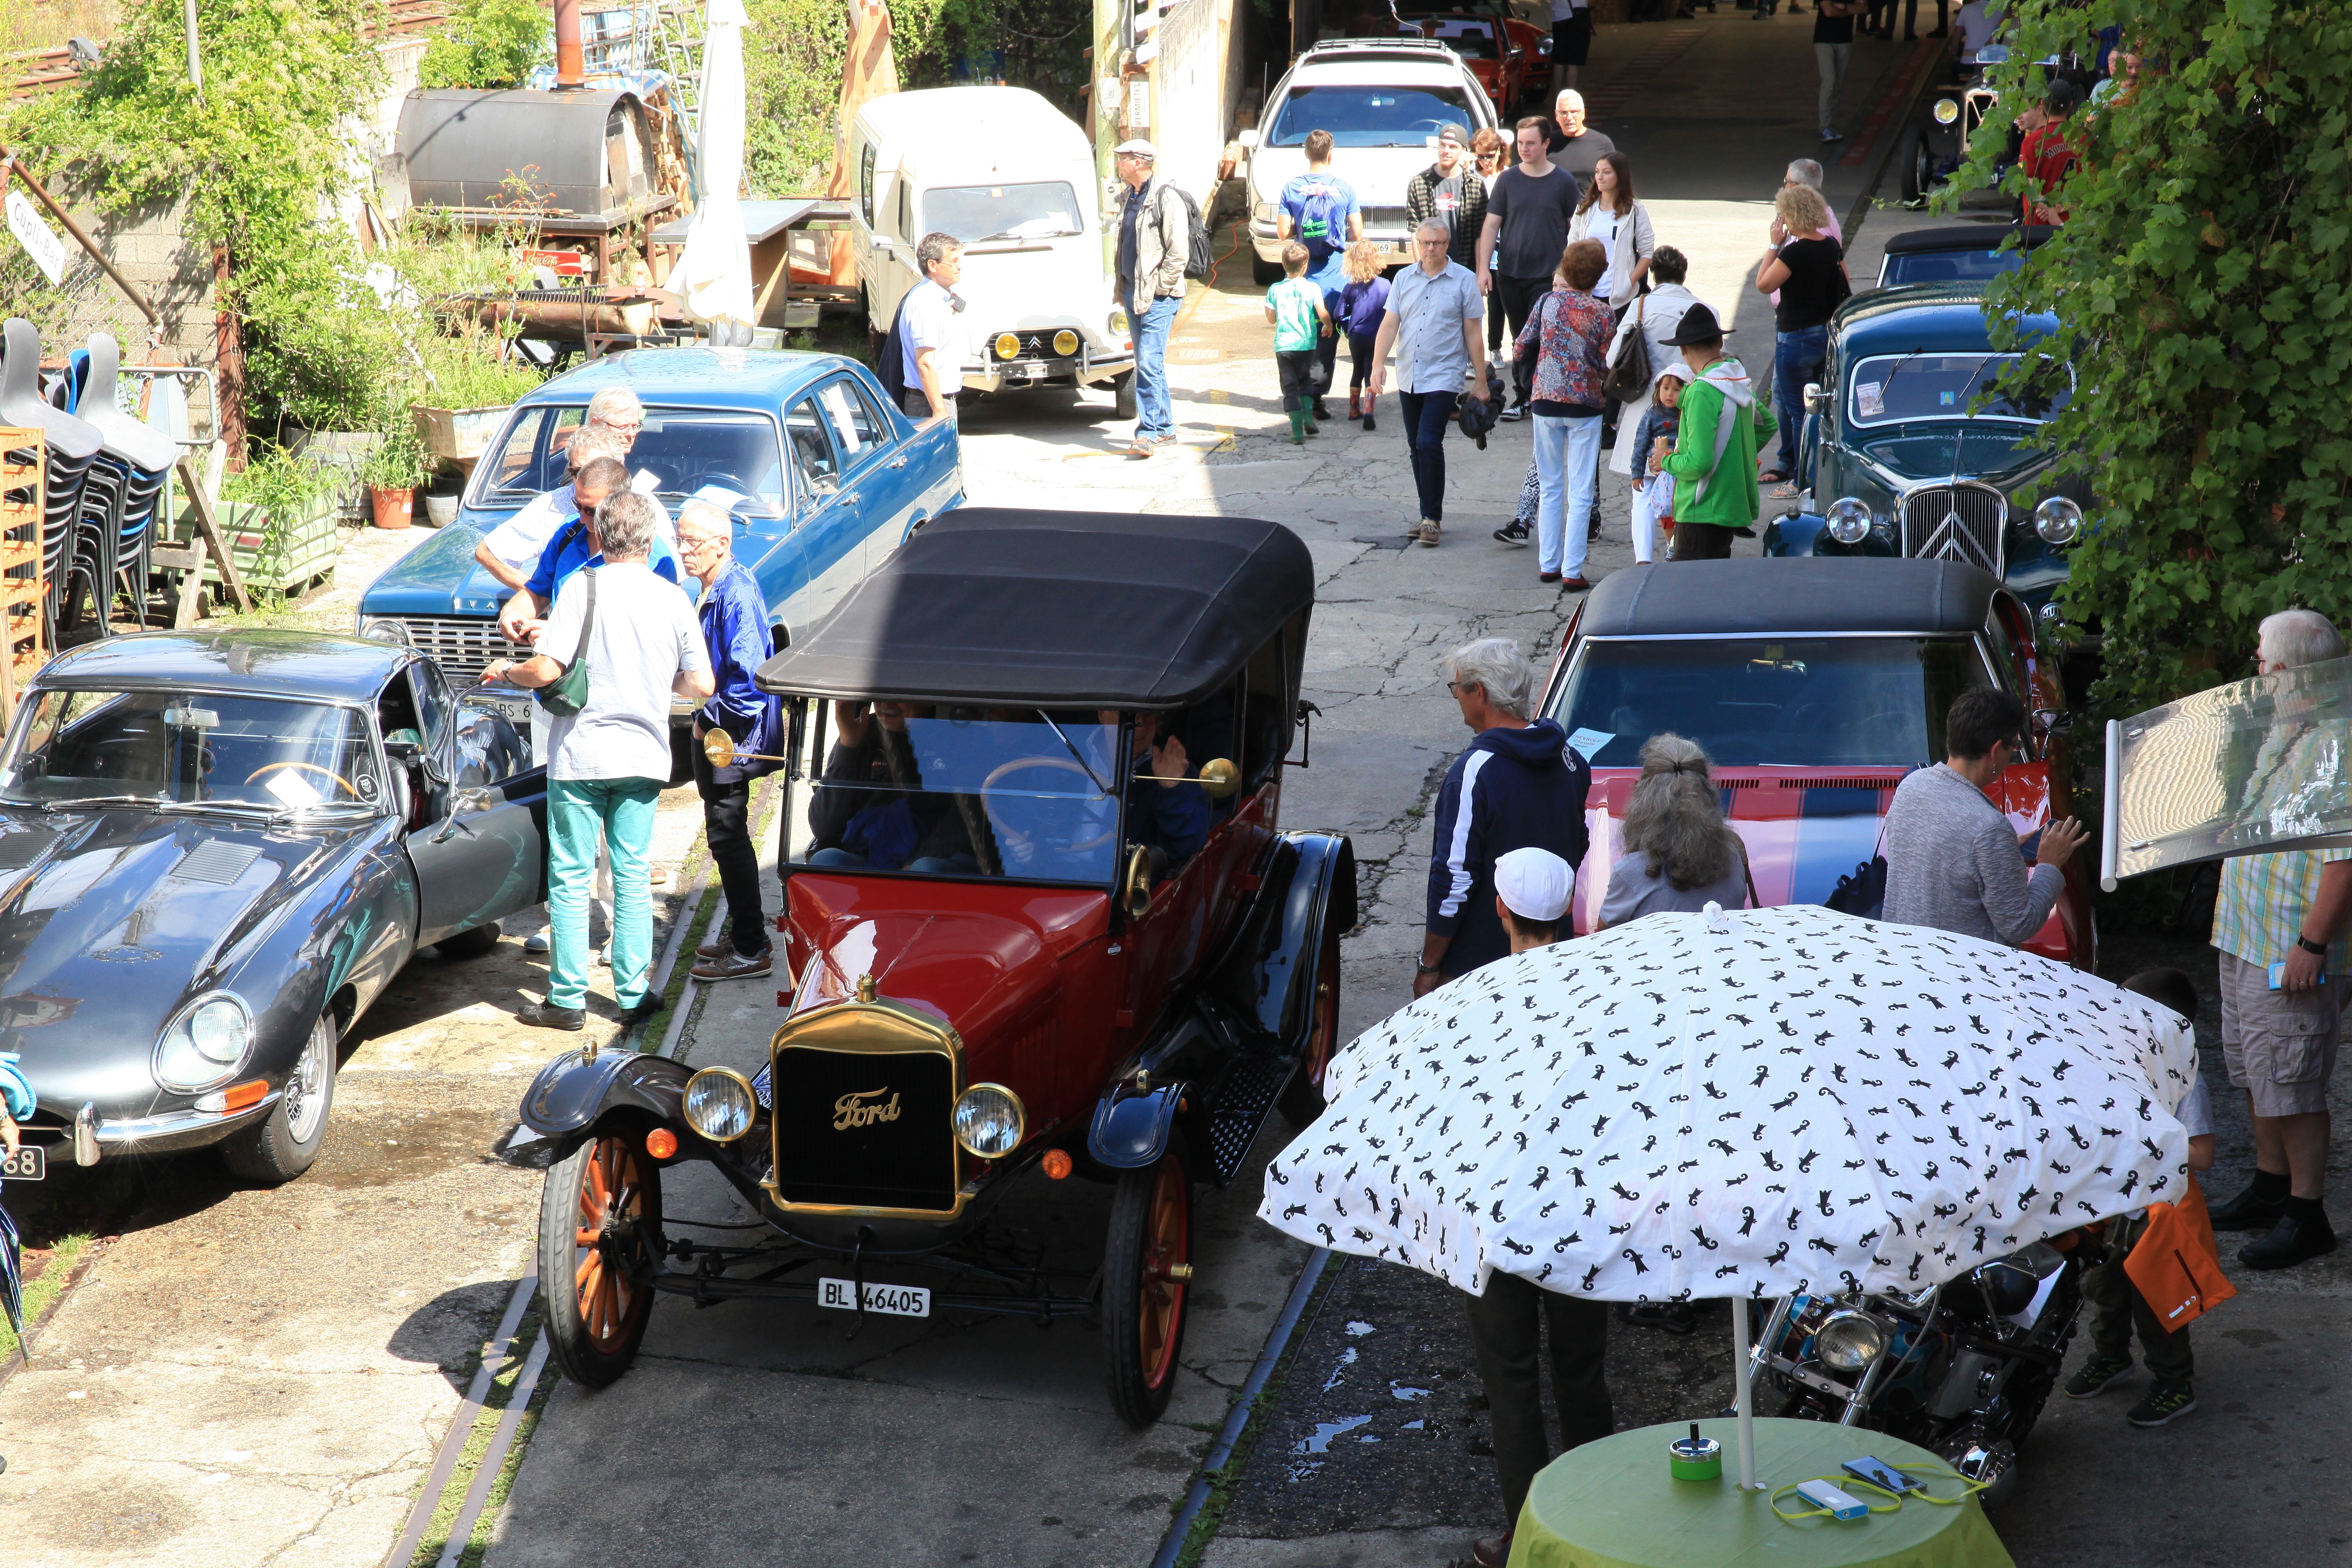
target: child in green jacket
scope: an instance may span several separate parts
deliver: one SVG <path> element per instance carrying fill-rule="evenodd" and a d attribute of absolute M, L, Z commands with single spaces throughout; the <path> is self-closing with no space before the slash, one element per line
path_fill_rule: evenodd
<path fill-rule="evenodd" d="M 1724 331 L 1710 307 L 1694 303 L 1666 342 L 1681 349 L 1694 377 L 1681 395 L 1679 439 L 1662 471 L 1674 476 L 1675 560 L 1728 558 L 1735 531 L 1753 528 L 1761 509 L 1757 461 L 1760 447 L 1779 430 L 1776 418 L 1756 394 L 1743 364 L 1723 351 Z"/>

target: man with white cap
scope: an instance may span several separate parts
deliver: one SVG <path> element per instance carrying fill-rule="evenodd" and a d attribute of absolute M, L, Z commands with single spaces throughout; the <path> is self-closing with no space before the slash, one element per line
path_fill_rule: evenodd
<path fill-rule="evenodd" d="M 1484 1293 L 1466 1301 L 1471 1338 L 1490 1410 L 1492 1439 L 1507 1521 L 1517 1520 L 1532 1480 L 1552 1457 L 1543 1418 L 1538 1367 L 1541 1337 L 1547 1337 L 1563 1450 L 1608 1436 L 1614 1430 L 1612 1405 L 1605 1380 L 1606 1309 L 1599 1302 L 1550 1290 L 1499 1269 L 1490 1275 Z M 1507 851 L 1495 861 L 1496 908 L 1516 955 L 1554 942 L 1570 900 L 1574 873 L 1566 859 L 1545 848 L 1528 847 Z M 1473 1541 L 1473 1561 L 1488 1568 L 1502 1568 L 1510 1556 L 1512 1530 Z"/>
<path fill-rule="evenodd" d="M 1128 318 L 1134 348 L 1138 426 L 1128 453 L 1130 458 L 1146 458 L 1177 439 L 1165 374 L 1166 346 L 1186 289 L 1185 266 L 1190 255 L 1191 220 L 1183 196 L 1171 183 L 1156 177 L 1156 150 L 1149 141 L 1130 138 L 1114 149 L 1114 172 L 1126 187 L 1119 203 L 1115 296 Z"/>

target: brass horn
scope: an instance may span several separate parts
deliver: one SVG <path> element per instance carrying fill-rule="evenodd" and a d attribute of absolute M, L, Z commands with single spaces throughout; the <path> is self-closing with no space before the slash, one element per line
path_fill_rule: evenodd
<path fill-rule="evenodd" d="M 1223 799 L 1234 794 L 1241 784 L 1238 767 L 1229 759 L 1214 759 L 1202 765 L 1197 777 L 1175 777 L 1139 774 L 1134 776 L 1138 782 L 1197 784 L 1211 799 Z"/>
<path fill-rule="evenodd" d="M 788 762 L 788 758 L 770 754 L 741 752 L 737 751 L 730 734 L 722 729 L 712 729 L 705 736 L 701 746 L 706 757 L 712 768 L 727 768 L 742 760 Z"/>

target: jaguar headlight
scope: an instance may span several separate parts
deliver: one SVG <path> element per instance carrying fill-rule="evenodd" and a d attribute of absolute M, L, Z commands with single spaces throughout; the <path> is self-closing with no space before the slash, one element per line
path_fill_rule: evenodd
<path fill-rule="evenodd" d="M 751 1084 L 740 1074 L 728 1068 L 713 1067 L 701 1069 L 689 1078 L 681 1101 L 684 1117 L 698 1134 L 712 1142 L 729 1142 L 742 1136 L 751 1129 L 756 1114 L 756 1101 Z"/>
<path fill-rule="evenodd" d="M 1832 503 L 1826 511 L 1827 530 L 1832 539 L 1843 544 L 1853 545 L 1865 539 L 1874 526 L 1875 520 L 1869 507 L 1856 497 L 1843 497 Z"/>
<path fill-rule="evenodd" d="M 411 635 L 404 622 L 385 617 L 362 620 L 358 635 L 364 638 L 404 647 L 412 646 Z"/>
<path fill-rule="evenodd" d="M 1079 344 L 1078 335 L 1073 331 L 1066 328 L 1056 332 L 1053 341 L 1053 349 L 1057 355 L 1066 357 L 1076 354 Z"/>
<path fill-rule="evenodd" d="M 1938 99 L 1933 107 L 1932 113 L 1938 125 L 1950 126 L 1959 119 L 1960 106 L 1955 99 Z"/>
<path fill-rule="evenodd" d="M 2076 502 L 2063 496 L 2052 496 L 2044 500 L 2035 508 L 2033 515 L 2036 532 L 2044 542 L 2054 546 L 2070 545 L 2080 534 L 2083 519 L 2082 510 Z"/>
<path fill-rule="evenodd" d="M 1827 1367 L 1842 1373 L 1858 1373 L 1866 1369 L 1885 1350 L 1886 1339 L 1885 1329 L 1875 1319 L 1858 1311 L 1843 1310 L 1832 1313 L 1812 1338 L 1813 1353 Z"/>
<path fill-rule="evenodd" d="M 998 334 L 993 342 L 994 351 L 1000 359 L 1010 361 L 1018 355 L 1021 342 L 1015 334 L 1009 332 Z"/>
<path fill-rule="evenodd" d="M 1024 1111 L 1019 1100 L 1011 1090 L 1001 1086 L 984 1083 L 972 1086 L 959 1098 L 953 1112 L 954 1133 L 960 1145 L 977 1158 L 993 1160 L 1011 1153 L 1021 1142 L 1024 1130 Z"/>
<path fill-rule="evenodd" d="M 231 1079 L 247 1058 L 252 1039 L 251 1018 L 245 1003 L 234 994 L 221 990 L 200 996 L 182 1009 L 162 1033 L 155 1050 L 152 1073 L 160 1086 L 177 1092 L 194 1093 L 218 1086 Z"/>

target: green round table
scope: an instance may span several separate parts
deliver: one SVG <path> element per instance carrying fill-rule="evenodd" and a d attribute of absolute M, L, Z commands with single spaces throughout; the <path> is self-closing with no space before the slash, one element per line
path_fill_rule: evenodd
<path fill-rule="evenodd" d="M 1771 1510 L 1770 1493 L 1784 1485 L 1819 1476 L 1839 1477 L 1843 1461 L 1869 1455 L 1899 1468 L 1948 1469 L 1928 1451 L 1877 1433 L 1810 1421 L 1758 1417 L 1753 1424 L 1759 1492 L 1739 1492 L 1736 1420 L 1699 1422 L 1702 1433 L 1724 1445 L 1724 1476 L 1718 1481 L 1676 1481 L 1668 1473 L 1668 1443 L 1688 1435 L 1689 1423 L 1655 1426 L 1617 1434 L 1565 1453 L 1537 1476 L 1518 1521 L 1508 1568 L 1726 1568 L 1786 1564 L 1790 1568 L 2014 1568 L 1974 1497 L 1956 1506 L 1937 1506 L 1911 1497 L 1898 1511 L 1846 1522 L 1815 1517 L 1785 1523 Z M 1929 1479 L 1929 1489 L 1948 1496 L 1959 1483 Z M 1809 1506 L 1791 1492 L 1781 1503 L 1791 1513 Z M 1883 1503 L 1884 1498 L 1856 1490 L 1855 1497 Z"/>

